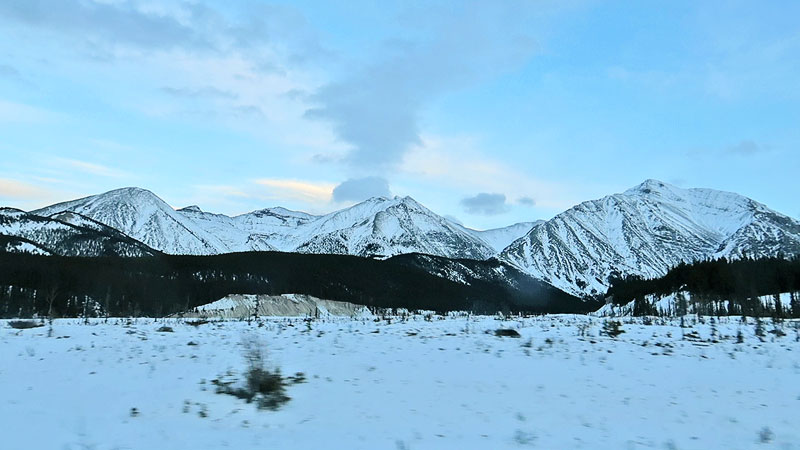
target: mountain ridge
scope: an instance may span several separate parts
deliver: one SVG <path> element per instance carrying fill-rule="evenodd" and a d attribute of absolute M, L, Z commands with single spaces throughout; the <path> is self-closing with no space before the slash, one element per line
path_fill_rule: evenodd
<path fill-rule="evenodd" d="M 83 227 L 107 226 L 156 250 L 171 254 L 202 255 L 255 251 L 271 251 L 349 255 L 384 258 L 405 254 L 417 253 L 455 259 L 487 260 L 495 258 L 573 295 L 584 297 L 598 296 L 606 291 L 613 277 L 632 275 L 651 277 L 659 276 L 678 263 L 720 257 L 766 256 L 800 253 L 800 222 L 740 194 L 704 188 L 681 188 L 653 179 L 649 179 L 620 193 L 582 202 L 546 221 L 524 222 L 492 230 L 473 230 L 435 213 L 410 197 L 374 197 L 346 208 L 323 215 L 313 215 L 280 207 L 265 208 L 232 217 L 204 211 L 196 205 L 175 210 L 152 192 L 139 188 L 124 188 L 53 205 L 33 211 L 34 215 L 71 220 Z"/>

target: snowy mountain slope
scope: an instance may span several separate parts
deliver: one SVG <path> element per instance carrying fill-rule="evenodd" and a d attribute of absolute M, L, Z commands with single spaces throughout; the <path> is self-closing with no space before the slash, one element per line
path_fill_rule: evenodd
<path fill-rule="evenodd" d="M 0 213 L 0 236 L 3 242 L 2 249 L 8 252 L 20 252 L 38 254 L 48 254 L 68 256 L 147 256 L 155 254 L 154 250 L 114 229 L 94 222 L 87 218 L 72 214 L 68 217 L 61 216 L 65 219 L 71 219 L 71 222 L 43 217 L 8 208 L 1 208 Z"/>
<path fill-rule="evenodd" d="M 533 222 L 521 222 L 508 226 L 494 229 L 482 230 L 476 230 L 465 227 L 459 225 L 463 230 L 482 240 L 498 253 L 505 249 L 514 241 L 524 236 L 536 225 L 545 221 L 538 220 Z"/>
<path fill-rule="evenodd" d="M 658 276 L 679 262 L 722 256 L 734 257 L 800 253 L 800 223 L 741 195 L 707 189 L 682 189 L 654 180 L 648 180 L 628 191 L 580 204 L 546 222 L 522 223 L 494 230 L 478 231 L 467 229 L 435 214 L 409 197 L 373 198 L 348 208 L 321 216 L 315 216 L 282 208 L 269 208 L 233 217 L 205 212 L 194 206 L 176 211 L 148 190 L 127 188 L 51 206 L 34 212 L 83 229 L 101 230 L 107 226 L 165 253 L 201 255 L 263 250 L 387 257 L 401 254 L 418 253 L 445 257 L 486 260 L 494 255 L 529 274 L 575 295 L 597 295 L 606 291 L 611 274 Z M 43 244 L 34 238 L 24 245 Z"/>
<path fill-rule="evenodd" d="M 165 253 L 203 255 L 235 252 L 276 250 L 289 252 L 342 254 L 386 257 L 398 254 L 416 252 L 449 257 L 485 259 L 496 253 L 487 243 L 444 218 L 437 215 L 410 198 L 373 198 L 348 208 L 322 216 L 316 216 L 283 208 L 268 208 L 233 217 L 205 212 L 196 206 L 175 210 L 151 192 L 136 188 L 125 188 L 77 200 L 56 204 L 33 212 L 39 215 L 49 216 L 58 214 L 69 219 L 69 211 L 79 214 L 85 219 L 81 226 L 103 225 L 112 227 Z"/>
<path fill-rule="evenodd" d="M 297 240 L 296 236 L 298 227 L 312 221 L 318 217 L 303 212 L 293 211 L 279 207 L 262 209 L 233 217 L 219 214 L 204 212 L 197 206 L 192 206 L 176 211 L 181 215 L 191 220 L 199 227 L 208 233 L 218 237 L 225 245 L 225 249 L 218 252 L 221 253 L 251 251 L 293 251 Z"/>
<path fill-rule="evenodd" d="M 178 214 L 183 217 L 208 234 L 216 237 L 222 244 L 215 253 L 222 253 L 252 251 L 268 251 L 276 249 L 260 236 L 254 235 L 240 228 L 235 219 L 225 215 L 206 212 L 201 211 L 198 207 L 193 206 L 177 210 Z"/>
<path fill-rule="evenodd" d="M 49 206 L 32 212 L 41 216 L 48 216 L 69 211 L 80 214 L 105 225 L 111 227 L 156 249 L 170 254 L 193 254 L 197 255 L 212 254 L 229 251 L 222 237 L 208 232 L 191 220 L 188 220 L 151 192 L 140 188 L 123 188 L 97 195 Z"/>
<path fill-rule="evenodd" d="M 361 256 L 389 256 L 405 253 L 419 252 L 443 256 L 485 259 L 493 253 L 486 243 L 443 218 L 433 213 L 412 199 L 398 197 L 393 199 L 383 198 L 373 198 L 348 208 L 322 216 L 316 216 L 283 208 L 268 208 L 233 217 L 203 212 L 197 207 L 184 208 L 177 212 L 208 233 L 217 236 L 226 245 L 226 250 L 219 253 L 235 251 L 270 250 L 307 253 L 345 254 Z"/>
<path fill-rule="evenodd" d="M 409 197 L 379 198 L 370 199 L 346 209 L 323 216 L 299 228 L 297 251 L 305 253 L 326 253 L 384 257 L 407 253 L 421 253 L 454 258 L 485 259 L 493 255 L 493 249 L 484 242 L 443 217 L 437 215 Z"/>
<path fill-rule="evenodd" d="M 678 263 L 713 257 L 766 256 L 779 253 L 792 254 L 800 253 L 800 223 L 748 198 L 736 194 L 708 189 L 681 189 L 656 180 L 649 180 L 625 192 L 582 203 L 533 228 L 527 235 L 515 241 L 500 253 L 499 258 L 570 293 L 577 295 L 594 295 L 606 292 L 611 274 L 658 277 Z"/>
<path fill-rule="evenodd" d="M 233 217 L 237 228 L 247 232 L 251 242 L 266 242 L 274 249 L 281 251 L 294 251 L 297 245 L 298 230 L 301 226 L 311 223 L 320 217 L 301 212 L 289 210 L 281 207 L 273 207 L 259 210 Z"/>

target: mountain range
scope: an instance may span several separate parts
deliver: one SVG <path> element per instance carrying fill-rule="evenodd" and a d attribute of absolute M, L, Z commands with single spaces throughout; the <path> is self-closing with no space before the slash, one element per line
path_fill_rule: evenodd
<path fill-rule="evenodd" d="M 49 254 L 93 256 L 103 255 L 140 256 L 159 253 L 182 255 L 209 255 L 239 252 L 262 251 L 349 255 L 383 258 L 406 254 L 422 254 L 453 260 L 452 265 L 439 262 L 428 269 L 433 274 L 466 284 L 469 268 L 459 260 L 496 260 L 502 267 L 511 268 L 580 298 L 603 295 L 613 277 L 632 275 L 648 277 L 660 276 L 677 263 L 719 257 L 766 256 L 800 254 L 800 222 L 739 194 L 707 189 L 684 189 L 650 179 L 624 192 L 581 203 L 546 221 L 525 222 L 494 230 L 475 231 L 436 214 L 410 197 L 376 197 L 338 211 L 319 216 L 278 207 L 259 210 L 233 217 L 205 212 L 195 205 L 176 210 L 150 191 L 138 188 L 124 188 L 27 212 L 5 208 L 0 211 L 0 249 Z"/>

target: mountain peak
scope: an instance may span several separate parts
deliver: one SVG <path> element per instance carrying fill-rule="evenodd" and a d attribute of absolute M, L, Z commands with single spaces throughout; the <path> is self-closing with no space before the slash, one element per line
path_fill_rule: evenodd
<path fill-rule="evenodd" d="M 191 205 L 180 209 L 178 209 L 178 211 L 185 212 L 194 212 L 199 213 L 203 212 L 198 205 Z"/>
<path fill-rule="evenodd" d="M 645 181 L 625 191 L 625 194 L 645 194 L 658 193 L 666 191 L 673 191 L 679 188 L 656 179 L 646 179 Z"/>
<path fill-rule="evenodd" d="M 123 196 L 140 197 L 144 196 L 147 197 L 151 196 L 154 197 L 158 197 L 153 192 L 143 188 L 135 187 L 124 187 L 122 188 L 114 189 L 101 194 L 96 195 L 95 197 L 108 196 Z"/>

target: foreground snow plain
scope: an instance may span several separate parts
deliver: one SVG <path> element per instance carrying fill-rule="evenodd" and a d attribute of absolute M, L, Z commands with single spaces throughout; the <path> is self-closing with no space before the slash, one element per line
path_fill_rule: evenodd
<path fill-rule="evenodd" d="M 740 318 L 723 318 L 714 324 L 688 319 L 688 328 L 680 328 L 676 320 L 645 325 L 640 318 L 621 318 L 624 333 L 614 339 L 601 333 L 605 318 L 565 315 L 507 319 L 486 316 L 428 317 L 417 315 L 407 319 L 327 318 L 307 323 L 297 318 L 262 318 L 261 324 L 225 320 L 192 327 L 182 319 L 99 319 L 86 324 L 78 319 L 55 320 L 50 338 L 48 327 L 17 330 L 0 320 L 0 419 L 3 449 L 429 449 L 574 448 L 597 449 L 742 449 L 765 448 L 800 449 L 800 336 L 797 322 L 783 322 L 784 336 L 767 332 L 774 327 L 767 322 L 763 340 L 754 335 L 753 321 L 743 325 Z M 228 370 L 243 371 L 242 341 L 256 339 L 266 345 L 270 361 L 288 375 L 303 371 L 308 381 L 287 387 L 292 400 L 276 411 L 261 410 L 234 397 L 216 394 L 210 381 Z M 516 329 L 521 338 L 497 337 L 492 331 L 501 328 Z M 175 332 L 155 331 L 166 324 Z M 735 343 L 740 329 L 745 343 Z"/>

